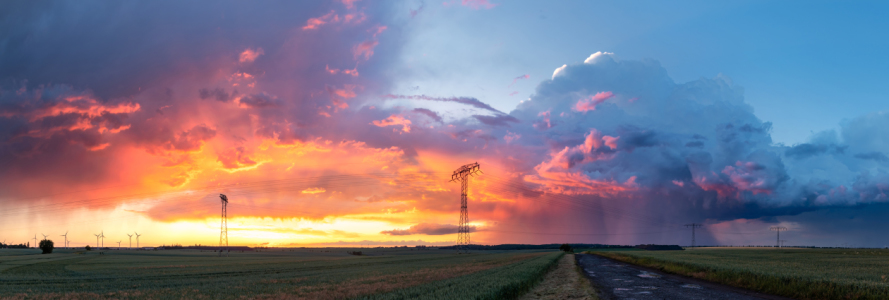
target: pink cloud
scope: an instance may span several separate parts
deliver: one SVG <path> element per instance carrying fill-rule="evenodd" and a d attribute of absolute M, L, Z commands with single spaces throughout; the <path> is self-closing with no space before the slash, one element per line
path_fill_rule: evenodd
<path fill-rule="evenodd" d="M 333 75 L 341 73 L 344 74 L 354 76 L 359 76 L 359 72 L 357 71 L 357 67 L 352 69 L 339 69 L 333 68 L 332 70 L 327 64 L 325 67 L 326 72 Z"/>
<path fill-rule="evenodd" d="M 361 1 L 359 0 L 341 0 L 341 1 L 345 6 L 347 9 L 351 9 L 355 7 L 355 2 Z"/>
<path fill-rule="evenodd" d="M 407 119 L 400 115 L 392 115 L 386 119 L 373 121 L 372 124 L 379 127 L 394 126 L 398 126 L 398 125 L 402 126 L 401 131 L 403 133 L 409 133 L 411 129 L 411 121 Z M 396 128 L 394 131 L 399 132 Z"/>
<path fill-rule="evenodd" d="M 361 59 L 368 60 L 373 56 L 374 52 L 374 48 L 378 45 L 378 41 L 374 40 L 368 40 L 357 45 L 353 48 L 352 52 L 356 61 Z"/>
<path fill-rule="evenodd" d="M 488 0 L 462 0 L 461 5 L 469 7 L 476 10 L 481 9 L 491 9 L 499 5 L 499 4 L 490 3 Z"/>
<path fill-rule="evenodd" d="M 254 50 L 249 48 L 240 53 L 239 60 L 241 63 L 248 62 L 252 62 L 256 60 L 259 56 L 264 54 L 264 50 L 262 48 L 258 48 Z"/>
<path fill-rule="evenodd" d="M 507 87 L 510 87 L 514 85 L 518 80 L 522 79 L 526 79 L 530 78 L 530 75 L 528 74 L 524 74 L 526 75 L 517 76 L 519 77 L 514 78 L 510 85 Z"/>
<path fill-rule="evenodd" d="M 302 29 L 303 30 L 311 30 L 316 29 L 320 26 L 325 24 L 330 23 L 338 22 L 340 19 L 338 15 L 332 10 L 330 12 L 320 17 L 314 18 L 310 18 Z"/>
<path fill-rule="evenodd" d="M 596 109 L 596 106 L 600 104 L 606 100 L 613 97 L 613 93 L 609 91 L 601 92 L 594 95 L 584 99 L 579 100 L 573 109 L 580 112 L 584 112 Z"/>

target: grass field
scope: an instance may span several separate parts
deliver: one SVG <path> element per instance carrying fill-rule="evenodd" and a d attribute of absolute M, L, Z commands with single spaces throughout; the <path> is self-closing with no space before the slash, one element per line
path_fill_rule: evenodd
<path fill-rule="evenodd" d="M 262 298 L 287 299 L 297 298 L 312 299 L 406 299 L 421 296 L 427 299 L 488 299 L 513 298 L 530 289 L 563 255 L 557 252 L 513 251 L 480 251 L 467 255 L 458 255 L 446 250 L 376 249 L 358 249 L 366 254 L 359 256 L 346 254 L 352 249 L 271 249 L 260 252 L 231 253 L 231 257 L 216 257 L 216 253 L 193 250 L 131 251 L 106 250 L 104 256 L 95 251 L 56 250 L 53 254 L 41 255 L 38 250 L 1 249 L 0 257 L 0 298 L 38 299 L 51 298 L 78 299 L 113 298 L 174 298 L 205 299 Z"/>
<path fill-rule="evenodd" d="M 680 274 L 777 295 L 801 299 L 889 299 L 889 250 L 877 249 L 828 249 L 758 248 L 700 248 L 683 251 L 594 251 L 588 252 L 631 263 L 660 269 L 672 273 Z"/>

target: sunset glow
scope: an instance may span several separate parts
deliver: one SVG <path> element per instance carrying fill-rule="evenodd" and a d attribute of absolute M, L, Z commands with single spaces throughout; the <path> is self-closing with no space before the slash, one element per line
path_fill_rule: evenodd
<path fill-rule="evenodd" d="M 181 2 L 172 9 L 146 2 L 130 5 L 91 4 L 79 9 L 55 5 L 3 32 L 0 65 L 0 182 L 1 237 L 12 243 L 34 243 L 34 235 L 70 233 L 71 246 L 93 245 L 100 231 L 116 241 L 139 231 L 141 245 L 217 245 L 220 231 L 220 194 L 228 195 L 229 240 L 232 245 L 298 247 L 311 246 L 454 245 L 460 208 L 460 183 L 451 181 L 454 169 L 477 161 L 482 171 L 469 179 L 469 214 L 473 244 L 542 243 L 682 244 L 689 234 L 682 224 L 697 222 L 707 225 L 697 238 L 715 244 L 772 242 L 768 227 L 784 223 L 801 243 L 824 244 L 843 234 L 825 226 L 822 217 L 878 229 L 889 206 L 888 107 L 880 100 L 827 120 L 837 109 L 813 104 L 797 109 L 770 109 L 778 97 L 794 98 L 796 92 L 763 87 L 746 72 L 733 82 L 731 71 L 751 72 L 730 58 L 681 53 L 685 44 L 637 24 L 644 16 L 612 16 L 621 26 L 610 26 L 567 22 L 561 15 L 596 9 L 523 9 L 520 19 L 514 2 L 477 0 L 396 3 L 346 0 L 286 3 L 272 9 L 257 9 L 252 2 L 228 2 L 215 8 Z M 756 72 L 773 74 L 767 66 L 779 58 L 758 52 Z M 870 228 L 848 239 L 881 247 Z M 685 31 L 683 23 L 664 17 L 657 24 L 676 24 L 672 30 Z M 835 86 L 863 90 L 867 88 L 844 82 Z M 73 20 L 96 20 L 71 29 Z M 562 24 L 566 29 L 553 33 L 548 24 Z M 656 48 L 631 44 L 665 42 Z M 845 72 L 813 72 L 825 77 Z M 829 127 L 807 128 L 813 122 Z"/>

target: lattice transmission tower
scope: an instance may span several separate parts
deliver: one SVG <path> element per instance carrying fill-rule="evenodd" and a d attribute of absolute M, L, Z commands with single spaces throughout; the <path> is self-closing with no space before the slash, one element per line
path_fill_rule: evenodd
<path fill-rule="evenodd" d="M 695 229 L 697 228 L 701 228 L 702 226 L 702 224 L 694 223 L 690 223 L 692 224 L 688 224 L 684 225 L 688 228 L 689 226 L 692 230 L 692 242 L 691 246 L 693 249 L 696 245 L 695 235 Z"/>
<path fill-rule="evenodd" d="M 772 231 L 776 231 L 777 232 L 776 243 L 776 247 L 781 247 L 780 233 L 781 231 L 785 231 L 789 230 L 785 227 L 781 226 L 773 226 L 775 227 L 770 227 L 771 232 Z"/>
<path fill-rule="evenodd" d="M 456 248 L 459 253 L 469 253 L 468 247 L 470 243 L 470 229 L 468 217 L 468 204 L 469 178 L 480 172 L 481 172 L 479 164 L 477 163 L 468 164 L 460 167 L 452 174 L 451 182 L 457 181 L 461 181 L 461 204 L 460 221 L 458 227 L 458 236 Z"/>
<path fill-rule="evenodd" d="M 220 193 L 221 205 L 221 230 L 219 247 L 220 249 L 219 256 L 222 256 L 224 251 L 228 250 L 228 245 L 227 222 L 227 206 L 228 200 L 226 195 Z M 226 251 L 226 257 L 228 254 Z"/>

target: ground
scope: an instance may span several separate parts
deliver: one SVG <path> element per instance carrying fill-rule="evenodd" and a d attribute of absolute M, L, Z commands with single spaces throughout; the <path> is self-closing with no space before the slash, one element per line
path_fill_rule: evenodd
<path fill-rule="evenodd" d="M 216 252 L 193 250 L 130 251 L 126 250 L 78 251 L 59 249 L 52 254 L 41 255 L 39 251 L 0 249 L 0 298 L 24 299 L 29 298 L 84 299 L 107 298 L 121 299 L 136 298 L 210 299 L 265 298 L 288 299 L 407 299 L 421 297 L 427 299 L 486 299 L 515 298 L 530 289 L 562 257 L 559 251 L 476 251 L 471 254 L 456 254 L 453 250 L 383 249 L 358 249 L 329 248 L 325 249 L 266 249 L 258 251 L 234 252 L 228 257 L 219 257 Z M 364 255 L 351 255 L 346 252 L 360 250 Z"/>
<path fill-rule="evenodd" d="M 518 299 L 523 300 L 546 300 L 567 299 L 590 300 L 598 299 L 595 289 L 593 289 L 588 280 L 582 275 L 581 270 L 577 265 L 575 261 L 575 254 L 566 254 L 559 262 L 556 268 L 548 273 L 542 282 Z"/>
<path fill-rule="evenodd" d="M 732 299 L 743 300 L 766 299 L 785 299 L 778 297 L 771 296 L 686 277 L 673 275 L 647 268 L 636 266 L 595 255 L 582 254 L 577 256 L 577 262 L 582 268 L 585 274 L 593 283 L 598 290 L 602 299 L 677 299 Z"/>

